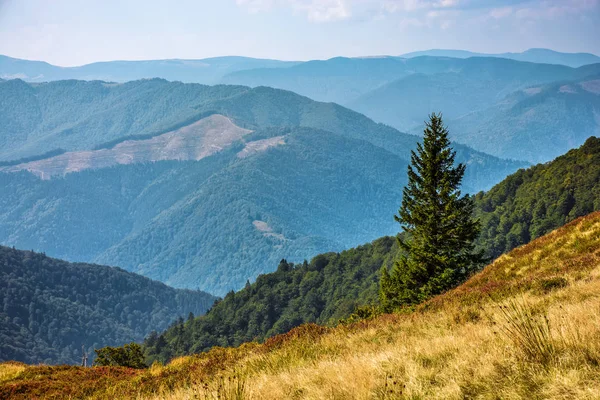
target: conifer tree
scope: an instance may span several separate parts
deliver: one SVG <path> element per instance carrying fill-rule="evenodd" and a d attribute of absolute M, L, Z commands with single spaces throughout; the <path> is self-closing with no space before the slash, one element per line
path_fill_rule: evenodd
<path fill-rule="evenodd" d="M 404 188 L 401 207 L 395 219 L 403 228 L 404 234 L 398 239 L 402 254 L 390 271 L 383 267 L 380 285 L 380 298 L 383 307 L 389 310 L 404 304 L 413 304 L 449 289 L 466 279 L 483 261 L 482 253 L 474 252 L 474 242 L 479 232 L 479 222 L 473 218 L 473 200 L 467 195 L 461 196 L 460 185 L 466 169 L 464 164 L 455 165 L 455 153 L 450 146 L 447 129 L 444 125 L 440 114 L 431 114 L 424 131 L 423 143 L 418 143 L 416 152 L 411 152 L 411 164 L 408 168 L 408 185 Z"/>

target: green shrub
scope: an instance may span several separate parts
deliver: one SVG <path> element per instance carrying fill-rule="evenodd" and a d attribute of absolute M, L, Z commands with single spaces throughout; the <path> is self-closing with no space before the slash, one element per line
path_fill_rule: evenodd
<path fill-rule="evenodd" d="M 141 346 L 135 343 L 130 343 L 120 347 L 112 347 L 108 346 L 100 349 L 94 350 L 96 354 L 96 359 L 93 364 L 96 366 L 120 366 L 138 369 L 147 368 L 147 366 L 144 362 L 144 357 Z"/>
<path fill-rule="evenodd" d="M 543 293 L 547 293 L 553 290 L 563 288 L 567 286 L 568 282 L 566 278 L 562 277 L 553 277 L 551 278 L 543 279 L 539 282 L 538 287 L 539 291 Z"/>

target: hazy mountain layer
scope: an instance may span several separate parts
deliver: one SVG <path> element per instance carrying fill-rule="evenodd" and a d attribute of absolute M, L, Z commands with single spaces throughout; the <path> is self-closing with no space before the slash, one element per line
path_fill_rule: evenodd
<path fill-rule="evenodd" d="M 57 82 L 33 86 L 19 81 L 8 82 L 16 93 L 37 92 L 31 103 L 17 103 L 4 111 L 12 115 L 36 115 L 28 105 L 43 111 L 33 127 L 21 125 L 0 138 L 6 142 L 24 132 L 25 141 L 12 141 L 10 155 L 33 149 L 46 151 L 67 144 L 83 154 L 120 154 L 107 164 L 89 162 L 89 156 L 69 170 L 68 158 L 80 153 L 65 153 L 33 161 L 5 163 L 7 168 L 22 169 L 44 166 L 53 179 L 44 181 L 24 171 L 0 174 L 4 194 L 0 199 L 0 243 L 41 250 L 63 259 L 101 262 L 120 266 L 180 287 L 200 288 L 219 294 L 238 288 L 259 274 L 273 269 L 282 257 L 298 262 L 320 252 L 346 248 L 394 231 L 393 215 L 399 205 L 408 157 L 418 138 L 375 123 L 364 116 L 334 104 L 319 103 L 290 92 L 261 87 L 256 89 L 234 86 L 210 87 L 152 80 L 110 86 L 100 82 Z M 488 187 L 525 164 L 501 160 L 457 144 L 458 160 L 469 164 L 464 190 L 474 192 Z M 150 161 L 163 158 L 199 158 L 209 147 L 212 154 L 197 161 Z M 220 121 L 209 134 L 197 129 L 208 121 Z M 98 168 L 114 163 L 119 157 L 130 160 L 132 164 Z M 189 143 L 171 154 L 168 143 Z M 57 104 L 80 112 L 61 112 Z M 53 106 L 58 114 L 46 114 Z"/>
<path fill-rule="evenodd" d="M 455 119 L 474 112 L 481 111 L 499 102 L 512 93 L 536 85 L 541 85 L 553 82 L 580 79 L 600 73 L 600 63 L 575 69 L 556 65 L 524 63 L 511 60 L 491 58 L 471 58 L 463 60 L 463 65 L 456 65 L 452 71 L 432 74 L 413 74 L 389 83 L 362 96 L 354 101 L 346 103 L 349 107 L 367 115 L 376 121 L 385 123 L 405 131 L 411 131 L 415 127 L 422 125 L 424 115 L 431 112 L 443 112 L 446 120 Z M 510 135 L 510 131 L 501 131 L 499 135 Z"/>
<path fill-rule="evenodd" d="M 487 109 L 471 113 L 448 123 L 454 140 L 471 145 L 479 150 L 501 157 L 527 160 L 531 162 L 545 162 L 572 148 L 580 146 L 590 135 L 600 135 L 600 74 L 587 79 L 576 81 L 555 83 L 547 85 L 529 87 L 514 93 Z"/>
<path fill-rule="evenodd" d="M 572 67 L 578 67 L 589 64 L 600 63 L 600 58 L 596 55 L 588 53 L 564 53 L 542 48 L 533 48 L 520 53 L 501 53 L 497 54 L 483 53 L 479 53 L 461 50 L 448 50 L 434 49 L 403 54 L 401 57 L 410 58 L 422 56 L 450 57 L 455 58 L 484 57 L 491 57 L 504 58 L 535 63 L 556 64 L 564 65 Z"/>
<path fill-rule="evenodd" d="M 173 59 L 161 60 L 129 61 L 116 61 L 98 62 L 76 67 L 59 67 L 40 61 L 23 60 L 0 55 L 0 77 L 6 79 L 21 79 L 31 82 L 44 82 L 69 79 L 94 80 L 121 82 L 143 79 L 156 78 L 193 83 L 214 84 L 218 83 L 223 76 L 229 73 L 240 70 L 265 67 L 274 68 L 292 66 L 299 62 L 293 62 L 232 56 L 192 60 Z"/>

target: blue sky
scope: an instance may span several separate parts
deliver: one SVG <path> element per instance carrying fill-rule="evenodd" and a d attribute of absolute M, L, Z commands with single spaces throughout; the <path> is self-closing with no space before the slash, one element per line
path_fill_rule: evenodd
<path fill-rule="evenodd" d="M 104 60 L 125 59 L 200 58 L 225 55 L 236 55 L 293 60 L 322 59 L 338 56 L 396 55 L 412 51 L 434 48 L 448 48 L 487 52 L 521 51 L 533 47 L 548 47 L 559 51 L 600 53 L 600 0 L 194 0 L 119 0 L 0 0 L 0 54 L 21 58 L 43 60 L 59 65 L 69 66 Z"/>

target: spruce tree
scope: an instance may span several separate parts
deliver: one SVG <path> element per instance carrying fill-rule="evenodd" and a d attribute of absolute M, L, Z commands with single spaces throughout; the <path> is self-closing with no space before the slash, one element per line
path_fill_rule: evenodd
<path fill-rule="evenodd" d="M 389 310 L 404 304 L 414 304 L 451 288 L 466 279 L 483 261 L 482 253 L 474 252 L 474 242 L 479 232 L 479 222 L 473 218 L 473 200 L 467 195 L 461 196 L 460 185 L 466 169 L 464 164 L 455 165 L 455 153 L 450 146 L 447 129 L 444 125 L 440 114 L 431 114 L 424 131 L 423 143 L 418 143 L 416 152 L 411 151 L 411 163 L 408 167 L 408 185 L 404 188 L 401 206 L 395 218 L 405 232 L 397 237 L 402 253 L 390 271 L 383 267 L 380 285 L 380 296 L 383 307 Z"/>

